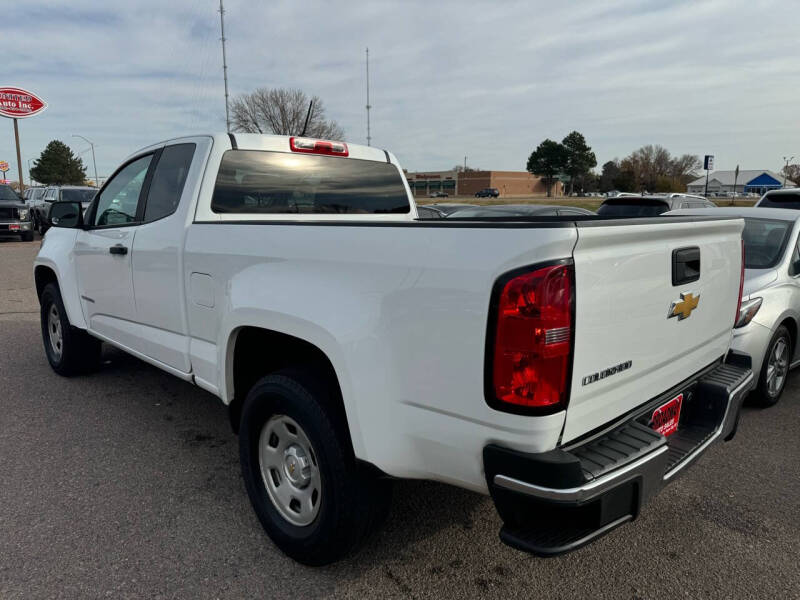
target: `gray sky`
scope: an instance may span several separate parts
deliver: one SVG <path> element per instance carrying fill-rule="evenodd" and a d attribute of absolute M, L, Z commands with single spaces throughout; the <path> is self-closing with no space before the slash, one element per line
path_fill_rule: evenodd
<path fill-rule="evenodd" d="M 320 96 L 351 142 L 366 143 L 364 49 L 370 47 L 373 144 L 392 150 L 409 170 L 437 170 L 463 163 L 487 169 L 523 170 L 529 154 L 543 138 L 561 139 L 572 130 L 583 132 L 601 164 L 650 142 L 664 145 L 673 153 L 715 154 L 717 168 L 780 168 L 782 155 L 800 155 L 798 92 L 800 88 L 800 11 L 788 2 L 670 2 L 666 1 L 516 2 L 319 2 L 226 0 L 229 77 L 232 95 L 262 87 L 296 87 Z M 28 88 L 50 104 L 44 113 L 20 122 L 24 170 L 51 139 L 62 139 L 79 153 L 89 147 L 71 134 L 81 134 L 96 142 L 98 171 L 105 176 L 131 151 L 162 139 L 194 132 L 225 131 L 217 0 L 96 0 L 27 1 L 4 7 L 0 83 Z M 11 163 L 10 179 L 16 176 L 12 121 L 0 118 L 0 159 Z M 91 176 L 91 153 L 81 154 Z"/>

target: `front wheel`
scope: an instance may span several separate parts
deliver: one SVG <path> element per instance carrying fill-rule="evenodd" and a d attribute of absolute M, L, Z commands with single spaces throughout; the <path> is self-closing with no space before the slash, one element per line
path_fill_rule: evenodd
<path fill-rule="evenodd" d="M 239 434 L 241 464 L 247 491 L 254 509 L 267 534 L 282 551 L 299 562 L 310 565 L 321 565 L 336 561 L 357 547 L 387 514 L 391 483 L 375 476 L 357 463 L 353 454 L 344 417 L 332 404 L 329 391 L 312 372 L 285 370 L 260 379 L 247 395 L 242 411 Z"/>
<path fill-rule="evenodd" d="M 83 330 L 71 326 L 64 306 L 58 286 L 53 282 L 45 286 L 40 299 L 40 315 L 42 336 L 46 354 L 49 362 L 54 371 L 63 376 L 70 376 L 89 371 L 99 363 L 101 351 L 101 342 Z"/>
<path fill-rule="evenodd" d="M 763 407 L 769 407 L 777 403 L 785 387 L 792 355 L 792 349 L 791 336 L 785 326 L 779 326 L 769 343 L 762 365 L 759 381 L 755 396 L 759 405 Z"/>

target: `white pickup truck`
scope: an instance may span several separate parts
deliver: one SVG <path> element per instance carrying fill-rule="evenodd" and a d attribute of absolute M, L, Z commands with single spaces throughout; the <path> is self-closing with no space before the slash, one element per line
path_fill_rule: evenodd
<path fill-rule="evenodd" d="M 77 203 L 57 202 L 34 269 L 46 355 L 53 369 L 63 375 L 83 374 L 98 364 L 101 340 L 221 397 L 239 434 L 242 472 L 253 507 L 270 538 L 287 554 L 306 564 L 324 564 L 352 550 L 385 515 L 392 478 L 429 478 L 491 495 L 504 524 L 499 535 L 508 545 L 544 556 L 570 551 L 635 518 L 646 501 L 712 443 L 735 433 L 741 400 L 753 384 L 749 357 L 728 352 L 742 284 L 741 220 L 704 217 L 614 220 L 597 217 L 500 218 L 420 220 L 402 171 L 393 154 L 371 147 L 302 138 L 247 134 L 222 134 L 173 139 L 136 152 L 111 176 L 84 215 Z"/>

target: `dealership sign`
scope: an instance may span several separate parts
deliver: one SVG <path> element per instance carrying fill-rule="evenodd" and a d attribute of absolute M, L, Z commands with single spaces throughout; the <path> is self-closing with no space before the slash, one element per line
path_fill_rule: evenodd
<path fill-rule="evenodd" d="M 42 100 L 30 92 L 16 87 L 0 87 L 0 115 L 11 118 L 26 118 L 38 114 L 47 108 L 47 104 Z"/>

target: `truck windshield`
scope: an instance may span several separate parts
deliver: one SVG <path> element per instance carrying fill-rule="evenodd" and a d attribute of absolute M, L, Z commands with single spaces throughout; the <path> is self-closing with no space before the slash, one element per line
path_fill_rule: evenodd
<path fill-rule="evenodd" d="M 634 217 L 650 217 L 659 215 L 669 210 L 668 203 L 665 202 L 634 198 L 616 199 L 606 201 L 597 209 L 597 214 L 603 216 Z"/>
<path fill-rule="evenodd" d="M 9 201 L 20 202 L 20 199 L 11 187 L 4 185 L 0 185 L 0 201 Z"/>
<path fill-rule="evenodd" d="M 410 207 L 402 176 L 396 166 L 390 163 L 328 156 L 267 151 L 229 150 L 223 155 L 210 208 L 218 213 L 290 214 L 364 214 L 409 213 Z"/>
<path fill-rule="evenodd" d="M 89 203 L 94 197 L 97 191 L 93 189 L 63 189 L 61 192 L 61 201 L 68 201 L 85 203 Z"/>
<path fill-rule="evenodd" d="M 746 218 L 744 230 L 742 236 L 745 248 L 745 269 L 762 269 L 774 267 L 781 258 L 794 222 L 788 221 Z"/>

